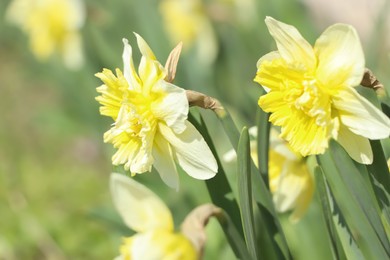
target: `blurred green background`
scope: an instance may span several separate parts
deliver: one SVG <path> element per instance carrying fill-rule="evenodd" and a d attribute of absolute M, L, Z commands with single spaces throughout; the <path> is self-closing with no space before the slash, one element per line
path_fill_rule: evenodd
<path fill-rule="evenodd" d="M 82 30 L 85 64 L 80 70 L 72 71 L 64 67 L 60 58 L 55 55 L 45 62 L 36 61 L 28 46 L 28 38 L 20 29 L 5 21 L 5 12 L 10 0 L 2 0 L 0 4 L 0 91 L 1 95 L 0 112 L 2 123 L 0 130 L 0 259 L 111 259 L 117 255 L 122 236 L 132 234 L 122 223 L 113 207 L 108 188 L 109 173 L 113 170 L 110 159 L 114 151 L 111 145 L 102 143 L 102 134 L 110 128 L 111 121 L 99 115 L 95 88 L 102 83 L 93 75 L 105 68 L 122 68 L 122 38 L 128 38 L 134 48 L 134 60 L 137 65 L 139 56 L 133 32 L 139 33 L 149 44 L 163 65 L 174 44 L 167 34 L 159 5 L 162 1 L 152 0 L 112 1 L 94 0 L 85 1 L 87 15 L 86 22 Z M 312 43 L 327 26 L 338 21 L 349 22 L 356 26 L 362 38 L 368 66 L 386 86 L 390 85 L 390 70 L 388 26 L 389 4 L 359 8 L 353 1 L 339 9 L 346 8 L 352 15 L 343 12 L 338 16 L 334 11 L 334 1 L 207 0 L 197 10 L 210 25 L 211 31 L 201 31 L 196 36 L 196 44 L 184 42 L 185 48 L 179 63 L 175 84 L 181 87 L 206 93 L 220 99 L 233 115 L 239 127 L 254 125 L 260 87 L 253 82 L 258 58 L 275 48 L 273 41 L 265 27 L 264 18 L 268 15 L 297 27 L 307 40 Z M 310 259 L 314 256 L 324 259 L 331 257 L 326 248 L 321 246 L 324 224 L 318 210 L 318 204 L 314 202 L 305 218 L 295 225 L 288 224 L 287 216 L 283 216 L 286 234 L 296 259 Z M 181 172 L 181 186 L 179 194 L 163 185 L 156 172 L 135 177 L 146 184 L 164 199 L 174 214 L 177 227 L 192 208 L 209 200 L 204 183 L 193 179 Z M 205 259 L 235 259 L 217 222 L 213 220 L 207 227 L 208 237 Z M 205 111 L 204 115 L 220 156 L 232 148 L 212 112 Z M 227 174 L 234 174 L 235 164 L 225 164 Z"/>

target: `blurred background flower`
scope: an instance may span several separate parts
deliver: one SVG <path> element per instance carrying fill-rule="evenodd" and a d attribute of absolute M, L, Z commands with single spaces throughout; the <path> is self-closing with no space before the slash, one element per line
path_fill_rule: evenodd
<path fill-rule="evenodd" d="M 292 212 L 289 218 L 291 222 L 296 223 L 303 217 L 312 201 L 315 188 L 314 180 L 306 163 L 306 159 L 293 151 L 286 141 L 280 138 L 277 130 L 272 127 L 270 134 L 270 144 L 268 165 L 269 177 L 269 187 L 272 194 L 276 211 L 280 213 Z M 256 166 L 258 166 L 257 126 L 249 128 L 249 135 L 251 136 L 250 147 L 250 151 L 251 157 Z M 231 162 L 236 160 L 236 154 L 234 150 L 229 150 L 223 157 L 226 162 Z"/>
<path fill-rule="evenodd" d="M 184 42 L 184 50 L 195 48 L 199 60 L 207 64 L 211 63 L 215 60 L 218 50 L 216 38 L 214 30 L 207 12 L 207 5 L 201 0 L 162 0 L 160 3 L 160 10 L 163 20 L 164 26 L 170 38 L 171 43 L 175 45 L 180 42 Z"/>
<path fill-rule="evenodd" d="M 83 62 L 82 45 L 82 40 L 79 32 L 85 21 L 85 8 L 82 0 L 13 0 L 10 4 L 7 11 L 7 19 L 16 25 L 28 35 L 31 50 L 39 60 L 45 60 L 55 52 L 59 52 L 66 66 L 71 69 L 79 69 Z"/>

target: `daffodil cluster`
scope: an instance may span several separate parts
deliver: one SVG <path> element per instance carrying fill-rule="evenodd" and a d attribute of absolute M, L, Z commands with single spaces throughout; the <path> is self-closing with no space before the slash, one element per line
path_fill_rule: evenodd
<path fill-rule="evenodd" d="M 269 121 L 274 124 L 270 132 L 268 157 L 269 191 L 272 196 L 270 212 L 275 211 L 281 213 L 291 211 L 290 220 L 295 223 L 302 218 L 311 203 L 314 191 L 314 179 L 307 165 L 307 156 L 325 153 L 331 138 L 335 139 L 355 161 L 365 164 L 373 163 L 373 154 L 369 139 L 376 140 L 386 138 L 390 135 L 390 119 L 360 94 L 355 87 L 361 84 L 365 69 L 363 52 L 355 28 L 345 24 L 336 24 L 328 28 L 317 40 L 313 48 L 294 27 L 267 16 L 266 21 L 269 31 L 276 42 L 278 50 L 265 55 L 258 60 L 255 81 L 263 86 L 267 93 L 259 98 L 258 105 L 266 112 L 270 113 Z M 162 66 L 145 40 L 135 33 L 141 57 L 137 70 L 133 62 L 133 49 L 127 39 L 123 39 L 124 49 L 122 56 L 124 65 L 123 70 L 116 69 L 115 74 L 107 68 L 95 75 L 104 83 L 96 89 L 100 95 L 95 99 L 101 104 L 100 113 L 113 119 L 112 127 L 104 134 L 104 141 L 112 144 L 117 149 L 112 158 L 112 165 L 121 165 L 134 176 L 156 169 L 164 183 L 173 189 L 179 190 L 179 179 L 176 163 L 192 177 L 202 180 L 213 178 L 218 170 L 217 161 L 199 131 L 188 121 L 189 105 L 197 105 L 214 110 L 219 118 L 227 117 L 227 113 L 217 101 L 201 93 L 185 90 L 173 84 L 181 45 L 175 48 L 169 56 L 166 65 Z M 171 214 L 163 202 L 146 187 L 127 176 L 115 173 L 111 176 L 110 185 L 115 206 L 127 225 L 138 234 L 124 239 L 117 259 L 201 259 L 205 236 L 189 220 L 184 226 L 189 227 L 187 232 L 175 233 Z M 211 215 L 222 210 L 213 206 L 208 210 L 207 217 L 199 220 L 198 211 L 194 214 L 203 228 Z M 257 150 L 258 140 L 252 140 L 250 152 L 256 165 L 259 156 Z M 179 3 L 173 0 L 164 2 L 162 9 L 175 10 Z M 250 128 L 251 139 L 256 139 L 257 128 Z M 188 31 L 184 38 L 193 38 L 196 31 Z M 235 157 L 235 151 L 224 156 L 227 161 Z M 242 219 L 242 223 L 247 220 L 253 221 L 255 215 Z M 193 23 L 191 17 L 184 17 L 188 23 Z M 251 237 L 244 234 L 246 240 Z M 198 2 L 187 2 L 194 5 Z"/>

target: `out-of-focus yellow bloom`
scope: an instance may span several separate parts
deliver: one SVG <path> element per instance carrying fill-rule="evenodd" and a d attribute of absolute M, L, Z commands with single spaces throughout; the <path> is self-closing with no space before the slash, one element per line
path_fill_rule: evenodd
<path fill-rule="evenodd" d="M 296 222 L 304 215 L 308 208 L 312 199 L 314 192 L 314 181 L 302 156 L 292 151 L 291 147 L 283 140 L 278 137 L 278 133 L 272 129 L 270 139 L 269 164 L 269 182 L 270 190 L 273 195 L 273 199 L 275 207 L 278 212 L 285 212 L 291 210 L 293 211 L 290 217 L 291 221 Z"/>
<path fill-rule="evenodd" d="M 123 239 L 123 244 L 120 248 L 120 255 L 115 260 L 153 260 L 157 259 L 184 260 L 196 260 L 198 257 L 198 253 L 189 239 L 180 233 L 175 233 L 171 213 L 164 203 L 151 191 L 141 184 L 126 176 L 120 174 L 112 173 L 110 180 L 110 188 L 114 203 L 119 213 L 128 227 L 139 233 Z"/>
<path fill-rule="evenodd" d="M 305 214 L 314 194 L 314 181 L 302 156 L 292 151 L 291 147 L 283 139 L 279 138 L 276 130 L 271 129 L 270 140 L 270 145 L 268 166 L 269 170 L 269 182 L 270 190 L 273 195 L 273 200 L 275 207 L 278 212 L 283 213 L 292 210 L 292 214 L 290 215 L 290 219 L 292 222 L 296 222 Z M 257 127 L 251 127 L 249 130 L 249 134 L 253 139 L 250 143 L 250 150 L 251 156 L 256 166 L 258 162 L 257 145 Z M 225 161 L 231 161 L 236 157 L 234 149 L 226 153 L 223 157 Z"/>
<path fill-rule="evenodd" d="M 137 75 L 132 59 L 132 49 L 127 40 L 123 39 L 124 45 L 123 59 L 124 65 L 124 72 L 118 69 L 116 71 L 116 77 L 108 68 L 95 75 L 105 83 L 96 89 L 101 95 L 95 99 L 101 103 L 100 114 L 111 117 L 115 122 L 112 128 L 104 134 L 104 141 L 113 144 L 118 150 L 111 159 L 114 165 L 124 164 L 125 169 L 130 171 L 133 175 L 151 171 L 152 165 L 156 168 L 164 182 L 172 188 L 178 189 L 179 181 L 174 158 L 189 175 L 197 179 L 208 179 L 214 177 L 217 171 L 217 163 L 207 144 L 201 135 L 187 119 L 189 106 L 185 90 L 174 85 L 164 80 L 167 75 L 166 70 L 156 59 L 152 51 L 142 37 L 136 34 L 138 45 L 142 55 Z"/>
<path fill-rule="evenodd" d="M 270 120 L 273 124 L 281 127 L 281 137 L 288 141 L 292 149 L 300 153 L 304 156 L 324 153 L 328 145 L 328 141 L 332 137 L 339 142 L 353 159 L 361 163 L 368 164 L 372 163 L 373 157 L 371 147 L 368 139 L 380 139 L 387 138 L 390 133 L 390 120 L 379 110 L 357 92 L 353 87 L 359 85 L 364 73 L 364 56 L 358 36 L 354 28 L 345 24 L 336 24 L 328 28 L 317 40 L 313 48 L 300 34 L 295 27 L 280 22 L 268 16 L 265 21 L 271 34 L 276 42 L 278 50 L 267 54 L 260 59 L 257 64 L 258 69 L 255 81 L 262 85 L 268 93 L 259 99 L 259 106 L 265 111 L 271 113 Z"/>
<path fill-rule="evenodd" d="M 7 17 L 9 21 L 19 26 L 29 37 L 31 50 L 39 60 L 45 60 L 56 51 L 60 52 L 66 66 L 72 69 L 77 69 L 82 65 L 83 61 L 81 36 L 79 32 L 84 23 L 85 17 L 84 3 L 80 0 L 14 0 L 10 5 L 7 11 Z"/>
<path fill-rule="evenodd" d="M 160 11 L 163 18 L 165 28 L 173 43 L 176 43 L 182 41 L 184 44 L 184 48 L 189 48 L 195 46 L 200 59 L 208 63 L 213 61 L 217 53 L 217 46 L 212 26 L 206 11 L 206 8 L 201 0 L 162 0 L 160 6 Z"/>

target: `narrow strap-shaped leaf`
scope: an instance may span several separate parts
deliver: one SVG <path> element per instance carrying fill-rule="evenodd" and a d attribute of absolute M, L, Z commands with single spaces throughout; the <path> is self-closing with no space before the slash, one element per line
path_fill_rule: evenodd
<path fill-rule="evenodd" d="M 330 247 L 333 255 L 333 259 L 341 260 L 346 259 L 342 245 L 339 238 L 337 230 L 333 222 L 333 218 L 334 214 L 333 214 L 329 200 L 328 188 L 321 168 L 317 166 L 314 171 L 315 180 L 316 180 L 317 193 L 319 197 L 323 215 L 324 216 L 328 233 Z"/>
<path fill-rule="evenodd" d="M 258 206 L 261 221 L 258 224 L 259 231 L 258 232 L 260 242 L 269 245 L 265 248 L 259 249 L 259 256 L 266 256 L 264 259 L 272 259 L 270 254 L 267 256 L 267 251 L 276 257 L 276 259 L 283 257 L 286 259 L 291 259 L 291 254 L 288 246 L 287 241 L 278 218 L 274 207 L 271 194 L 264 181 L 254 164 L 251 162 L 252 186 L 253 196 Z M 240 136 L 236 126 L 227 110 L 225 110 L 224 116 L 217 115 L 220 120 L 225 131 L 233 147 L 238 147 L 239 137 Z"/>
<path fill-rule="evenodd" d="M 235 225 L 227 213 L 223 211 L 222 217 L 220 216 L 216 216 L 222 228 L 231 247 L 233 251 L 238 259 L 251 259 L 251 256 L 248 251 L 245 243 L 240 234 L 235 226 Z"/>
<path fill-rule="evenodd" d="M 189 119 L 192 123 L 202 135 L 216 158 L 218 165 L 218 172 L 214 178 L 206 181 L 206 185 L 210 195 L 213 204 L 221 208 L 225 211 L 226 215 L 230 216 L 226 228 L 222 228 L 237 258 L 244 259 L 248 259 L 247 256 L 250 256 L 249 252 L 246 250 L 245 243 L 243 239 L 243 233 L 241 221 L 239 214 L 238 215 L 239 209 L 236 199 L 228 199 L 232 192 L 219 158 L 216 152 L 214 144 L 202 119 L 201 118 L 199 123 L 191 113 L 189 115 Z M 245 248 L 242 249 L 243 244 Z M 231 237 L 233 235 L 236 237 Z"/>
<path fill-rule="evenodd" d="M 367 185 L 361 175 L 362 173 L 358 171 L 349 157 L 343 149 L 335 142 L 331 140 L 329 149 L 324 155 L 318 156 L 320 165 L 322 168 L 338 206 L 349 228 L 354 236 L 356 243 L 362 251 L 363 255 L 369 259 L 387 259 L 389 256 L 387 252 L 388 241 L 383 228 L 380 218 L 375 210 L 372 210 L 373 203 L 369 192 L 367 189 Z"/>
<path fill-rule="evenodd" d="M 329 204 L 329 208 L 332 214 L 331 217 L 337 234 L 336 237 L 340 239 L 340 241 L 342 248 L 338 253 L 345 253 L 345 257 L 348 259 L 364 260 L 364 257 L 355 240 L 350 229 L 347 224 L 345 219 L 341 212 L 329 187 L 325 179 L 325 175 L 320 171 L 322 177 L 326 194 Z"/>
<path fill-rule="evenodd" d="M 258 162 L 260 174 L 263 176 L 264 182 L 267 186 L 269 189 L 268 163 L 269 155 L 268 150 L 269 152 L 269 142 L 270 124 L 268 120 L 269 118 L 269 114 L 260 109 L 258 109 L 257 140 L 257 146 Z"/>
<path fill-rule="evenodd" d="M 241 133 L 238 146 L 237 153 L 237 174 L 239 197 L 239 205 L 243 227 L 246 244 L 251 255 L 253 259 L 257 259 L 257 253 L 254 220 L 253 212 L 252 195 L 250 164 L 251 157 L 250 156 L 250 148 L 248 128 L 244 127 Z"/>
<path fill-rule="evenodd" d="M 382 222 L 387 234 L 389 240 L 390 238 L 390 175 L 385 156 L 383 150 L 382 146 L 379 140 L 370 141 L 374 156 L 374 161 L 372 165 L 367 165 L 367 169 L 370 174 L 370 179 L 378 204 L 382 218 Z"/>
<path fill-rule="evenodd" d="M 267 187 L 262 179 L 253 163 L 251 163 L 251 170 L 253 175 L 252 177 L 253 191 L 254 197 L 257 202 L 262 204 L 269 212 L 274 218 L 277 218 L 276 212 L 274 208 L 271 195 L 268 190 Z M 238 145 L 240 134 L 228 111 L 224 110 L 226 111 L 223 117 L 218 116 L 226 133 L 233 147 L 238 147 Z"/>

